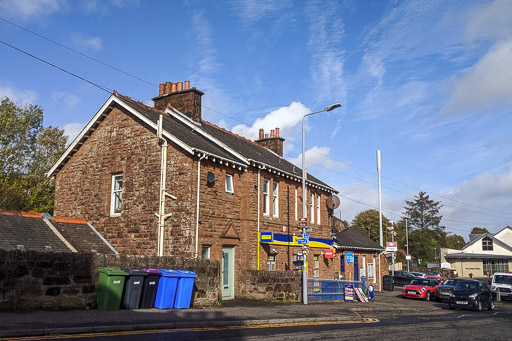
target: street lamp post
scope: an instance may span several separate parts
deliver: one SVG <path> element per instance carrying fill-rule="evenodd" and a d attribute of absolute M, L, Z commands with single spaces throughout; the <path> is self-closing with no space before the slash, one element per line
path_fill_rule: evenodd
<path fill-rule="evenodd" d="M 409 253 L 408 236 L 408 220 L 409 219 L 405 218 L 406 228 L 406 248 L 407 266 L 407 272 L 409 272 L 409 260 L 410 256 Z"/>
<path fill-rule="evenodd" d="M 340 107 L 342 104 L 336 103 L 326 107 L 322 110 L 310 113 L 303 116 L 302 123 L 302 177 L 303 199 L 303 220 L 307 221 L 307 195 L 306 180 L 305 157 L 305 118 L 310 115 L 317 114 L 323 112 L 328 112 Z M 304 238 L 306 231 L 307 227 L 303 227 L 303 242 L 302 246 L 303 266 L 303 304 L 308 304 L 307 291 L 308 278 L 307 271 L 307 246 L 305 242 L 304 242 L 306 238 Z"/>

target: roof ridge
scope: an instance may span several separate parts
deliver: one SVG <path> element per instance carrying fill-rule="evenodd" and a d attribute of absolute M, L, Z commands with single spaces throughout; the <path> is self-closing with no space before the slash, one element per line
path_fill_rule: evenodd
<path fill-rule="evenodd" d="M 221 127 L 217 125 L 205 120 L 201 120 L 201 122 L 203 122 L 208 125 L 212 126 L 212 127 L 225 132 L 234 136 L 241 139 L 251 143 L 261 148 L 266 150 L 268 148 L 263 147 L 257 143 L 247 138 L 237 134 L 231 131 Z"/>
<path fill-rule="evenodd" d="M 83 224 L 86 224 L 87 222 L 86 218 L 79 218 L 67 217 L 57 216 L 53 216 L 53 218 L 56 222 L 61 223 Z"/>
<path fill-rule="evenodd" d="M 14 216 L 27 217 L 38 218 L 42 218 L 42 213 L 35 211 L 28 211 L 28 212 L 13 210 L 1 210 L 0 208 L 0 214 L 5 215 Z"/>
<path fill-rule="evenodd" d="M 156 112 L 161 113 L 168 115 L 165 111 L 160 110 L 153 107 L 151 107 L 140 101 L 133 99 L 129 96 L 123 95 L 118 92 L 115 89 L 114 91 L 114 95 L 127 100 L 133 103 L 135 103 L 144 106 L 146 109 L 151 110 Z M 169 103 L 168 106 L 169 107 L 173 108 Z"/>

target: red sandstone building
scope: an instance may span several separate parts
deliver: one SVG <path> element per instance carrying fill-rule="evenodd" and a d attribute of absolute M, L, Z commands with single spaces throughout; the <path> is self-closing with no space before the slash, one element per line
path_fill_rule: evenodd
<path fill-rule="evenodd" d="M 56 177 L 55 215 L 87 218 L 117 251 L 124 254 L 155 255 L 213 258 L 222 262 L 222 299 L 244 294 L 245 270 L 291 271 L 300 269 L 300 232 L 297 228 L 298 218 L 302 216 L 302 170 L 283 158 L 283 140 L 277 128 L 266 135 L 260 128 L 259 140 L 251 141 L 201 119 L 201 102 L 202 92 L 186 83 L 167 83 L 160 85 L 159 96 L 153 98 L 154 107 L 150 107 L 114 92 L 72 143 L 47 175 Z M 327 199 L 336 193 L 334 189 L 313 176 L 307 175 L 308 225 L 313 228 L 310 251 L 309 277 L 334 279 L 340 271 L 339 257 L 330 258 L 330 250 L 334 250 L 331 227 L 333 211 L 326 205 Z"/>

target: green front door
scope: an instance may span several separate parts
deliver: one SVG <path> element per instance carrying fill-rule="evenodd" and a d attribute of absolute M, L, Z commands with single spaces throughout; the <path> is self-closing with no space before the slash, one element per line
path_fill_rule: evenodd
<path fill-rule="evenodd" d="M 234 247 L 223 247 L 222 251 L 222 277 L 221 281 L 222 289 L 222 300 L 230 299 L 234 299 Z"/>

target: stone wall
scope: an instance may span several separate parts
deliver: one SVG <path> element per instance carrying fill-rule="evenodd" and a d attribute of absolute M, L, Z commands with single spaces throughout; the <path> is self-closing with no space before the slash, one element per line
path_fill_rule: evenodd
<path fill-rule="evenodd" d="M 296 301 L 298 302 L 302 300 L 302 273 L 298 272 L 284 271 L 266 271 L 248 270 L 246 274 L 246 297 L 261 300 L 279 300 Z"/>
<path fill-rule="evenodd" d="M 215 304 L 219 298 L 220 282 L 220 263 L 215 260 L 192 259 L 176 257 L 131 256 L 125 255 L 107 255 L 83 253 L 52 253 L 29 251 L 10 251 L 0 250 L 0 310 L 69 309 L 83 309 L 95 306 L 97 281 L 99 267 L 110 267 L 123 269 L 158 268 L 194 271 L 199 276 L 195 279 L 192 305 L 198 306 Z"/>

